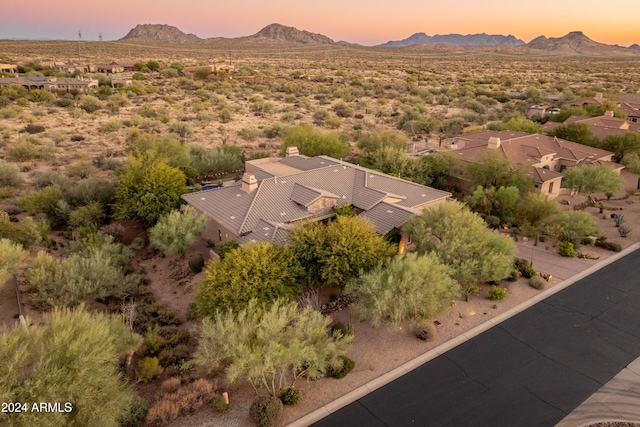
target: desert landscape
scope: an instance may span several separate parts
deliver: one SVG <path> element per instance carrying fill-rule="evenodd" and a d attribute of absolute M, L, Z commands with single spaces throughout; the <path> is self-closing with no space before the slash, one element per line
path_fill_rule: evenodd
<path fill-rule="evenodd" d="M 540 293 L 519 269 L 526 265 L 547 279 L 539 287 L 552 287 L 570 277 L 559 267 L 566 261 L 575 272 L 585 269 L 640 240 L 640 197 L 637 174 L 640 170 L 640 140 L 630 99 L 640 91 L 640 50 L 597 43 L 580 32 L 525 43 L 514 38 L 462 40 L 457 43 L 424 35 L 372 48 L 333 40 L 324 36 L 273 23 L 251 37 L 202 39 L 166 25 L 138 25 L 119 41 L 92 42 L 0 40 L 0 65 L 17 64 L 0 73 L 0 237 L 21 248 L 21 258 L 13 258 L 8 248 L 1 261 L 8 280 L 0 290 L 0 320 L 5 341 L 18 328 L 21 308 L 30 328 L 47 325 L 52 307 L 81 307 L 93 313 L 111 314 L 125 322 L 133 344 L 119 352 L 118 372 L 136 397 L 118 422 L 123 426 L 254 426 L 249 410 L 257 394 L 266 395 L 264 387 L 255 390 L 245 376 L 230 384 L 225 368 L 229 361 L 206 370 L 197 357 L 204 315 L 198 299 L 201 284 L 211 279 L 212 265 L 237 250 L 199 235 L 192 245 L 173 251 L 159 244 L 153 227 L 180 204 L 158 203 L 158 212 L 131 213 L 127 209 L 145 195 L 135 189 L 164 186 L 161 176 L 126 188 L 129 179 L 138 179 L 134 167 L 157 161 L 182 173 L 179 188 L 183 194 L 242 178 L 245 161 L 282 156 L 296 132 L 320 143 L 319 153 L 444 191 L 475 210 L 496 233 L 514 240 L 520 264 L 509 261 L 510 279 L 482 281 L 445 300 L 447 308 L 425 320 L 405 319 L 397 325 L 374 325 L 370 319 L 361 319 L 345 297 L 346 280 L 336 286 L 316 278 L 314 302 L 303 303 L 330 316 L 327 340 L 336 327 L 354 340 L 346 355 L 356 366 L 343 378 L 299 379 L 295 384 L 297 404 L 286 405 L 275 426 L 285 425 Z M 510 211 L 493 209 L 469 196 L 480 182 L 464 174 L 459 163 L 445 161 L 456 154 L 460 138 L 485 130 L 543 134 L 542 125 L 579 116 L 604 117 L 607 112 L 628 124 L 612 133 L 631 136 L 623 142 L 570 131 L 557 137 L 612 153 L 623 178 L 617 188 L 584 190 L 585 185 L 564 186 L 557 197 L 536 204 L 534 183 L 518 194 L 516 175 L 530 164 L 510 168 L 508 179 L 493 189 L 510 187 L 519 196 Z M 584 211 L 596 230 L 569 236 L 570 226 L 557 220 L 562 212 Z M 82 287 L 92 280 L 100 287 L 128 284 L 124 292 L 84 294 L 75 287 L 67 294 L 52 288 L 54 282 Z M 61 88 L 65 78 L 96 83 L 92 90 Z M 76 282 L 63 272 L 95 268 L 98 274 Z M 426 341 L 416 338 L 416 326 L 437 325 Z M 34 88 L 6 83 L 16 74 L 31 81 Z M 526 118 L 527 110 L 540 104 L 549 111 Z M 91 253 L 93 262 L 107 266 L 103 271 L 79 258 Z M 571 259 L 557 253 L 570 242 Z M 8 418 L 10 425 L 23 425 L 18 417 Z M 460 175 L 472 185 L 469 189 L 460 184 Z M 494 298 L 494 288 L 507 290 Z M 80 66 L 97 69 L 84 74 Z M 121 275 L 111 278 L 108 268 Z M 336 311 L 326 309 L 337 301 Z"/>

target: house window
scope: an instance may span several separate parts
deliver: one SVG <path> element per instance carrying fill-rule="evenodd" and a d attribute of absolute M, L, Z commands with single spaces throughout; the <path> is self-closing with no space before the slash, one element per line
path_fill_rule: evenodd
<path fill-rule="evenodd" d="M 549 187 L 549 194 L 551 194 L 553 192 L 554 182 L 550 182 Z"/>
<path fill-rule="evenodd" d="M 219 240 L 221 243 L 222 239 L 222 233 L 220 229 L 218 230 L 219 232 Z"/>

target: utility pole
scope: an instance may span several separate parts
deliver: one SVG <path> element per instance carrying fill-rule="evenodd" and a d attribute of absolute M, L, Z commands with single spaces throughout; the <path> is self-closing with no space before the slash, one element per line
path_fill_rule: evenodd
<path fill-rule="evenodd" d="M 81 59 L 81 50 L 82 34 L 80 30 L 78 32 L 78 59 Z"/>

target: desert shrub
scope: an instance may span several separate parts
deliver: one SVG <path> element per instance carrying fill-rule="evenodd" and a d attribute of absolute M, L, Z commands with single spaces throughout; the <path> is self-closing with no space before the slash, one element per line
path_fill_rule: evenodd
<path fill-rule="evenodd" d="M 246 128 L 242 128 L 242 129 L 238 131 L 238 135 L 242 138 L 247 141 L 252 141 L 260 137 L 264 136 L 264 134 L 262 130 L 258 128 L 253 127 L 250 127 Z"/>
<path fill-rule="evenodd" d="M 327 367 L 327 375 L 337 379 L 343 378 L 345 376 L 355 367 L 355 361 L 344 355 L 341 355 L 337 357 L 342 361 L 342 365 L 338 368 L 332 367 Z"/>
<path fill-rule="evenodd" d="M 282 389 L 279 397 L 284 405 L 292 405 L 296 404 L 299 399 L 300 392 L 297 388 L 289 387 L 288 388 Z"/>
<path fill-rule="evenodd" d="M 69 225 L 74 228 L 93 227 L 100 227 L 103 223 L 105 216 L 103 206 L 98 202 L 92 202 L 84 206 L 79 207 L 71 212 L 69 215 Z"/>
<path fill-rule="evenodd" d="M 415 329 L 415 333 L 416 337 L 422 340 L 427 342 L 432 341 L 436 338 L 437 334 L 437 328 L 432 322 L 428 321 L 418 325 Z"/>
<path fill-rule="evenodd" d="M 355 113 L 355 110 L 344 102 L 342 101 L 337 102 L 332 108 L 335 114 L 339 117 L 345 118 L 349 117 L 353 117 Z"/>
<path fill-rule="evenodd" d="M 158 248 L 169 254 L 174 254 L 178 253 L 183 254 L 198 240 L 207 223 L 207 218 L 192 207 L 187 206 L 183 211 L 174 210 L 160 217 L 158 221 L 149 231 L 149 235 L 151 243 Z"/>
<path fill-rule="evenodd" d="M 198 409 L 213 399 L 213 384 L 209 381 L 205 379 L 199 379 L 189 384 L 183 386 L 172 393 L 167 393 L 151 407 L 147 416 L 147 422 L 151 424 L 160 423 L 158 424 L 165 425 L 176 418 L 182 413 L 192 412 Z"/>
<path fill-rule="evenodd" d="M 617 214 L 614 218 L 616 226 L 616 227 L 620 227 L 626 220 L 625 216 L 622 214 Z"/>
<path fill-rule="evenodd" d="M 282 415 L 283 409 L 283 403 L 277 397 L 269 396 L 259 396 L 251 404 L 249 413 L 252 420 L 260 427 L 270 427 L 276 424 Z"/>
<path fill-rule="evenodd" d="M 119 419 L 119 427 L 139 427 L 144 422 L 147 415 L 149 409 L 147 401 L 145 399 L 135 396 L 129 408 L 128 412 L 124 413 Z"/>
<path fill-rule="evenodd" d="M 507 280 L 511 282 L 515 282 L 518 280 L 520 273 L 517 269 L 513 269 L 515 270 L 512 270 Z"/>
<path fill-rule="evenodd" d="M 26 248 L 35 243 L 40 242 L 40 234 L 36 223 L 31 217 L 27 217 L 19 222 L 12 222 L 8 214 L 4 212 L 0 211 L 0 238 L 4 239 L 8 239 L 15 243 L 19 244 Z"/>
<path fill-rule="evenodd" d="M 20 139 L 7 148 L 7 154 L 11 160 L 20 162 L 24 162 L 39 158 L 40 156 L 40 150 L 33 142 L 24 139 Z"/>
<path fill-rule="evenodd" d="M 0 199 L 6 199 L 11 198 L 15 195 L 16 191 L 16 189 L 12 187 L 6 186 L 0 186 Z"/>
<path fill-rule="evenodd" d="M 31 134 L 36 134 L 44 132 L 47 129 L 42 125 L 40 125 L 31 123 L 24 127 L 22 131 L 23 132 Z"/>
<path fill-rule="evenodd" d="M 145 334 L 148 330 L 153 329 L 156 325 L 161 326 L 177 326 L 181 324 L 182 320 L 178 314 L 167 308 L 161 306 L 156 303 L 150 303 L 138 303 L 136 307 L 136 316 L 133 323 L 133 327 L 134 331 L 141 334 Z"/>
<path fill-rule="evenodd" d="M 65 108 L 70 107 L 74 105 L 74 101 L 71 99 L 65 98 L 61 98 L 54 101 L 54 105 L 59 106 L 57 107 Z"/>
<path fill-rule="evenodd" d="M 339 322 L 332 326 L 331 331 L 332 335 L 334 335 L 339 332 L 341 336 L 345 336 L 351 334 L 348 327 L 343 324 L 342 322 Z"/>
<path fill-rule="evenodd" d="M 545 279 L 539 276 L 534 276 L 529 279 L 529 285 L 534 288 L 540 290 L 542 290 L 546 288 L 547 282 Z"/>
<path fill-rule="evenodd" d="M 0 187 L 18 187 L 22 184 L 22 179 L 19 173 L 19 167 L 16 165 L 5 161 L 0 159 Z"/>
<path fill-rule="evenodd" d="M 154 404 L 148 411 L 146 419 L 147 423 L 158 423 L 161 425 L 166 425 L 178 417 L 180 413 L 180 405 L 174 400 L 162 399 Z"/>
<path fill-rule="evenodd" d="M 223 244 L 218 247 L 219 251 L 220 261 L 224 260 L 225 256 L 234 249 L 239 248 L 239 244 L 235 241 L 233 240 Z"/>
<path fill-rule="evenodd" d="M 574 257 L 575 255 L 575 251 L 573 243 L 569 241 L 564 241 L 559 244 L 558 249 L 558 253 L 560 256 L 567 257 Z"/>
<path fill-rule="evenodd" d="M 138 362 L 138 368 L 136 374 L 138 379 L 145 383 L 158 376 L 162 373 L 162 368 L 157 357 L 145 357 Z"/>
<path fill-rule="evenodd" d="M 120 130 L 123 126 L 123 124 L 121 120 L 116 119 L 112 119 L 103 123 L 99 126 L 99 131 L 102 132 L 108 133 L 109 132 L 114 132 Z"/>
<path fill-rule="evenodd" d="M 522 273 L 523 277 L 528 278 L 530 278 L 538 274 L 536 272 L 529 264 L 524 264 L 519 267 L 518 270 Z"/>
<path fill-rule="evenodd" d="M 33 213 L 41 213 L 46 215 L 49 217 L 55 217 L 59 201 L 62 199 L 63 195 L 62 191 L 59 185 L 55 184 L 54 185 L 48 186 L 40 190 L 36 190 L 30 191 L 23 196 L 19 201 L 20 206 L 24 209 Z"/>
<path fill-rule="evenodd" d="M 224 412 L 228 409 L 228 405 L 222 395 L 217 395 L 219 396 L 214 397 L 212 401 L 212 408 L 214 412 Z"/>
<path fill-rule="evenodd" d="M 495 229 L 499 227 L 501 222 L 500 218 L 496 216 L 491 215 L 487 215 L 484 219 L 488 226 Z"/>
<path fill-rule="evenodd" d="M 172 377 L 162 382 L 161 386 L 161 390 L 163 394 L 173 393 L 177 392 L 180 387 L 182 382 L 180 378 L 176 377 Z"/>
<path fill-rule="evenodd" d="M 162 367 L 176 366 L 187 359 L 188 359 L 189 355 L 189 350 L 186 345 L 181 344 L 174 347 L 168 347 L 159 352 L 158 359 Z"/>
<path fill-rule="evenodd" d="M 67 188 L 70 186 L 70 182 L 67 176 L 64 175 L 59 172 L 51 170 L 47 170 L 39 173 L 35 176 L 32 182 L 33 187 L 37 189 L 41 189 L 55 184 L 59 185 L 61 189 L 63 188 Z"/>
<path fill-rule="evenodd" d="M 553 221 L 553 225 L 558 225 L 561 229 L 567 232 L 571 232 L 578 235 L 580 239 L 582 236 L 595 235 L 597 232 L 597 221 L 595 217 L 588 212 L 573 210 L 566 210 L 559 213 Z"/>
<path fill-rule="evenodd" d="M 630 232 L 632 231 L 631 228 L 624 226 L 619 226 L 618 229 L 618 231 L 621 237 L 627 237 Z"/>
<path fill-rule="evenodd" d="M 103 108 L 103 103 L 97 97 L 90 95 L 81 95 L 79 102 L 80 108 L 89 113 L 96 111 Z"/>
<path fill-rule="evenodd" d="M 161 342 L 162 338 L 158 334 L 156 329 L 150 329 L 145 335 L 143 344 L 144 354 L 154 356 L 158 354 L 161 348 L 162 344 Z"/>
<path fill-rule="evenodd" d="M 205 261 L 204 260 L 203 256 L 201 254 L 197 254 L 190 257 L 188 263 L 190 268 L 192 272 L 196 273 L 196 274 L 201 272 L 204 266 Z"/>
<path fill-rule="evenodd" d="M 574 249 L 578 247 L 582 239 L 582 236 L 577 233 L 573 231 L 568 231 L 566 230 L 562 232 L 558 238 L 561 242 L 570 242 L 574 245 Z"/>
<path fill-rule="evenodd" d="M 502 300 L 506 298 L 507 290 L 506 288 L 500 288 L 495 285 L 493 285 L 490 287 L 488 299 L 493 301 L 498 300 Z"/>
<path fill-rule="evenodd" d="M 581 239 L 580 244 L 585 245 L 592 245 L 593 243 L 592 237 L 586 236 Z"/>
<path fill-rule="evenodd" d="M 82 135 L 72 135 L 70 138 L 71 141 L 74 142 L 80 142 L 85 140 L 86 138 Z"/>
<path fill-rule="evenodd" d="M 119 159 L 113 157 L 105 156 L 100 156 L 93 161 L 100 169 L 107 170 L 118 170 L 122 168 L 123 162 Z"/>

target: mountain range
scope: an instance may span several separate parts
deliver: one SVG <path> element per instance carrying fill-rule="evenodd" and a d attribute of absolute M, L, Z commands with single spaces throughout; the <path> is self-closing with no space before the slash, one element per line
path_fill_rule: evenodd
<path fill-rule="evenodd" d="M 458 34 L 438 35 L 430 36 L 424 33 L 417 33 L 403 40 L 388 42 L 374 47 L 401 48 L 423 47 L 438 45 L 438 49 L 454 46 L 462 49 L 484 47 L 492 47 L 496 49 L 506 49 L 513 53 L 601 56 L 637 56 L 640 52 L 640 47 L 637 43 L 628 48 L 595 42 L 578 30 L 558 38 L 548 38 L 542 35 L 526 43 L 512 35 L 480 34 L 464 35 Z M 271 24 L 252 35 L 230 39 L 218 37 L 216 38 L 202 39 L 193 34 L 187 34 L 173 26 L 161 24 L 139 24 L 120 40 L 127 41 L 187 43 L 204 43 L 218 41 L 263 44 L 275 43 L 283 44 L 330 45 L 353 45 L 346 42 L 336 42 L 324 35 L 310 32 L 279 24 Z"/>

